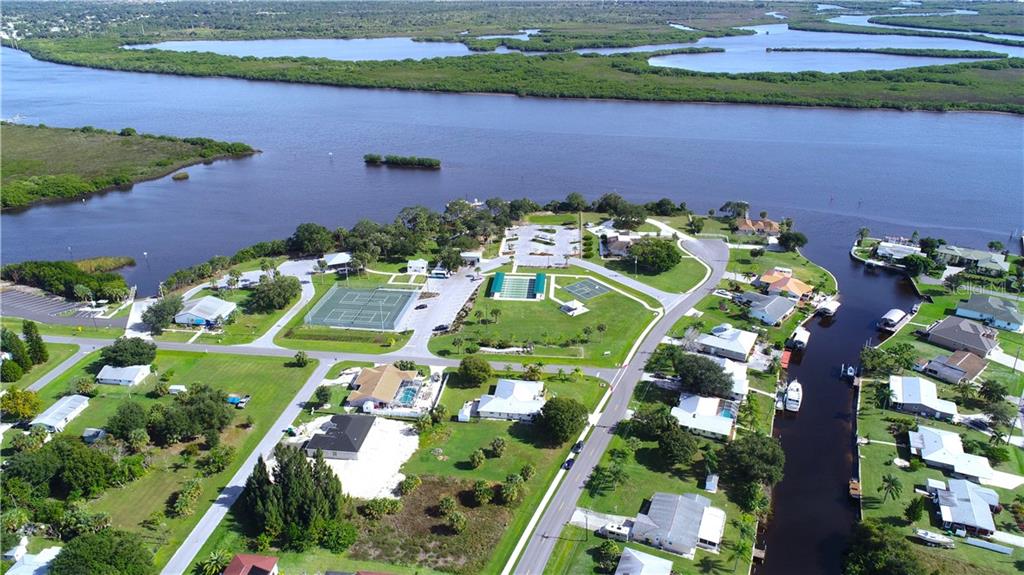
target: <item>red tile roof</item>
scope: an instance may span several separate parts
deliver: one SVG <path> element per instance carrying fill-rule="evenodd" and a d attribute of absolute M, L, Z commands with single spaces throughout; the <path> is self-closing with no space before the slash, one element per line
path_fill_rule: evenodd
<path fill-rule="evenodd" d="M 276 568 L 278 561 L 276 557 L 248 554 L 237 554 L 232 560 L 224 571 L 222 575 L 268 575 Z"/>

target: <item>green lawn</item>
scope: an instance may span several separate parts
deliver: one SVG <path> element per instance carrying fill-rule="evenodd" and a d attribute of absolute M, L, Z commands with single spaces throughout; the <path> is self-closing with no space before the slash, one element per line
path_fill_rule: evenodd
<path fill-rule="evenodd" d="M 198 337 L 195 343 L 226 345 L 233 345 L 249 343 L 268 331 L 282 316 L 299 301 L 298 295 L 283 308 L 269 313 L 247 313 L 246 306 L 252 291 L 243 289 L 213 291 L 208 289 L 204 289 L 195 295 L 193 299 L 211 295 L 238 304 L 233 321 L 223 327 L 223 334 L 204 334 Z"/>
<path fill-rule="evenodd" d="M 827 294 L 835 294 L 837 289 L 835 278 L 823 268 L 796 252 L 781 252 L 767 251 L 759 257 L 753 257 L 750 250 L 742 250 L 732 249 L 730 253 L 730 261 L 727 267 L 728 271 L 739 273 L 751 273 L 759 275 L 776 267 L 792 268 L 794 277 Z"/>
<path fill-rule="evenodd" d="M 559 310 L 559 305 L 550 299 L 529 302 L 496 300 L 486 297 L 487 281 L 479 289 L 473 309 L 457 333 L 431 338 L 429 345 L 431 351 L 437 355 L 457 357 L 463 355 L 466 345 L 488 338 L 496 342 L 504 340 L 516 346 L 531 342 L 541 347 L 536 348 L 533 355 L 487 355 L 489 359 L 500 361 L 534 360 L 550 362 L 613 366 L 621 362 L 647 324 L 653 319 L 654 314 L 639 303 L 613 290 L 585 302 L 590 311 L 577 317 L 570 317 Z M 562 345 L 569 339 L 584 335 L 584 328 L 589 326 L 593 331 L 586 343 Z M 563 289 L 555 289 L 556 297 L 564 302 L 575 298 Z M 575 279 L 550 277 L 561 286 L 575 283 Z M 496 323 L 490 314 L 492 310 L 501 310 L 501 315 Z M 456 337 L 464 341 L 461 350 L 454 345 Z M 601 323 L 608 329 L 602 333 L 596 327 Z M 476 318 L 476 311 L 482 312 L 482 317 Z"/>
<path fill-rule="evenodd" d="M 783 344 L 811 311 L 806 305 L 798 306 L 797 310 L 779 327 L 770 327 L 756 319 L 746 319 L 743 314 L 744 307 L 725 298 L 713 294 L 707 296 L 698 302 L 695 308 L 703 314 L 699 317 L 681 317 L 670 331 L 670 335 L 681 338 L 689 327 L 696 326 L 705 333 L 715 326 L 724 323 L 729 323 L 738 328 L 761 334 L 769 342 Z M 729 282 L 723 281 L 718 287 L 728 290 Z M 741 288 L 750 289 L 747 285 L 741 283 Z"/>
<path fill-rule="evenodd" d="M 41 334 L 53 336 L 79 336 L 87 338 L 114 339 L 124 334 L 124 328 L 61 325 L 36 322 Z M 23 319 L 12 317 L 2 317 L 0 321 L 0 325 L 21 334 Z"/>
<path fill-rule="evenodd" d="M 704 225 L 700 233 L 702 234 L 726 236 L 728 242 L 736 244 L 767 244 L 766 238 L 760 236 L 738 234 L 731 231 L 730 226 L 732 218 L 718 217 L 711 218 L 704 214 L 695 214 L 694 217 L 703 217 Z M 690 233 L 687 226 L 691 220 L 690 215 L 679 215 L 675 216 L 653 216 L 653 218 L 685 233 Z"/>
<path fill-rule="evenodd" d="M 48 361 L 35 366 L 20 379 L 16 382 L 2 384 L 2 389 L 6 389 L 14 387 L 19 389 L 27 387 L 49 372 L 61 363 L 78 351 L 79 346 L 72 344 L 46 343 L 46 347 L 48 351 L 49 355 Z"/>
<path fill-rule="evenodd" d="M 360 277 L 355 276 L 342 280 L 337 280 L 335 274 L 313 275 L 315 296 L 278 334 L 274 339 L 275 344 L 291 349 L 300 349 L 320 351 L 336 351 L 358 353 L 381 354 L 399 349 L 406 344 L 411 336 L 411 332 L 380 332 L 376 331 L 343 329 L 304 324 L 305 316 L 327 292 L 334 285 L 357 288 L 370 288 L 386 286 L 387 276 L 370 274 Z"/>
<path fill-rule="evenodd" d="M 144 477 L 124 487 L 109 490 L 89 505 L 94 510 L 109 513 L 115 526 L 139 532 L 155 552 L 157 566 L 165 563 L 219 493 L 220 488 L 234 473 L 281 413 L 315 368 L 317 362 L 313 361 L 305 368 L 286 367 L 282 358 L 191 353 L 160 350 L 155 361 L 160 373 L 174 372 L 168 383 L 190 386 L 203 383 L 230 393 L 250 394 L 252 398 L 246 409 L 237 411 L 235 423 L 222 434 L 222 443 L 236 446 L 238 451 L 230 467 L 223 472 L 203 480 L 203 495 L 193 515 L 185 518 L 164 518 L 164 526 L 152 530 L 141 527 L 139 523 L 157 511 L 163 511 L 171 495 L 191 476 L 190 465 L 177 455 L 181 445 L 150 451 L 151 467 Z M 148 396 L 158 376 L 151 376 L 148 380 L 133 388 L 98 386 L 98 393 L 84 412 L 67 426 L 65 433 L 78 435 L 87 427 L 103 427 L 121 402 L 129 398 L 146 406 L 173 401 L 169 396 L 157 399 Z M 45 387 L 40 394 L 47 406 L 64 393 L 75 378 L 95 373 L 100 367 L 97 352 L 88 356 L 67 373 Z M 241 424 L 250 416 L 254 426 L 245 429 Z"/>
<path fill-rule="evenodd" d="M 579 214 L 575 213 L 565 213 L 557 214 L 541 212 L 526 215 L 526 221 L 531 224 L 548 225 L 570 225 L 574 226 L 579 224 Z M 609 215 L 596 212 L 582 212 L 583 224 L 592 223 L 596 224 L 608 219 Z"/>
<path fill-rule="evenodd" d="M 689 291 L 699 284 L 707 272 L 706 267 L 697 259 L 690 255 L 679 250 L 682 256 L 681 262 L 669 270 L 658 274 L 653 274 L 634 268 L 633 262 L 627 258 L 621 259 L 603 259 L 596 255 L 588 261 L 625 275 L 657 289 L 670 293 L 684 293 Z"/>

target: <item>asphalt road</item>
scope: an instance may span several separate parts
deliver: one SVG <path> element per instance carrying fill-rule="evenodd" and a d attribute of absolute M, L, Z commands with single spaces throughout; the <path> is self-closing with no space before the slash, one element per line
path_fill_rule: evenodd
<path fill-rule="evenodd" d="M 614 427 L 625 415 L 636 384 L 640 380 L 646 360 L 674 324 L 679 319 L 700 300 L 715 289 L 724 273 L 729 256 L 728 248 L 723 242 L 714 240 L 684 242 L 687 250 L 708 264 L 712 270 L 707 280 L 668 311 L 663 319 L 648 333 L 630 363 L 622 368 L 613 380 L 617 382 L 601 417 L 576 460 L 537 525 L 514 572 L 523 575 L 538 575 L 542 573 L 565 525 L 569 522 L 587 480 L 610 442 Z"/>

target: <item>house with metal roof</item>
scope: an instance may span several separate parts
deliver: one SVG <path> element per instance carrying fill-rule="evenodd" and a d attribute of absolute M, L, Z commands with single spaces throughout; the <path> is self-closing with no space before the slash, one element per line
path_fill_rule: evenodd
<path fill-rule="evenodd" d="M 132 387 L 140 383 L 151 374 L 151 369 L 149 365 L 141 365 L 121 367 L 117 367 L 109 365 L 105 365 L 96 376 L 96 382 L 102 384 L 126 386 Z"/>
<path fill-rule="evenodd" d="M 63 432 L 67 424 L 83 412 L 89 406 L 89 398 L 82 395 L 69 395 L 61 398 L 30 422 L 30 426 L 41 426 L 51 433 Z"/>
<path fill-rule="evenodd" d="M 322 258 L 326 262 L 327 268 L 336 271 L 342 270 L 347 270 L 352 259 L 351 254 L 347 252 L 328 253 Z"/>
<path fill-rule="evenodd" d="M 955 531 L 963 530 L 968 533 L 987 537 L 995 533 L 996 529 L 992 512 L 1001 510 L 998 495 L 994 490 L 980 486 L 970 481 L 959 479 L 950 479 L 946 489 L 935 489 L 933 497 L 938 507 L 943 528 Z"/>
<path fill-rule="evenodd" d="M 918 377 L 909 377 L 892 375 L 889 379 L 889 387 L 891 395 L 892 406 L 896 409 L 919 415 L 936 419 L 951 420 L 958 415 L 958 409 L 954 402 L 938 398 L 936 384 L 929 380 Z"/>
<path fill-rule="evenodd" d="M 746 362 L 755 345 L 757 338 L 757 334 L 735 328 L 731 324 L 725 323 L 713 328 L 710 334 L 704 334 L 697 338 L 696 342 L 700 351 L 710 354 L 732 359 L 737 361 Z"/>
<path fill-rule="evenodd" d="M 705 437 L 728 441 L 734 437 L 736 407 L 735 403 L 715 397 L 706 397 L 687 393 L 683 393 L 680 397 L 678 406 L 671 409 L 670 414 L 685 428 L 692 433 Z"/>
<path fill-rule="evenodd" d="M 875 246 L 875 256 L 881 259 L 896 262 L 910 255 L 922 255 L 922 251 L 917 245 L 897 243 L 885 241 L 882 241 Z"/>
<path fill-rule="evenodd" d="M 947 265 L 962 266 L 973 272 L 994 277 L 999 277 L 1009 272 L 1009 264 L 1004 254 L 950 245 L 942 245 L 936 250 L 935 255 L 936 260 Z"/>
<path fill-rule="evenodd" d="M 748 366 L 744 363 L 731 360 L 727 358 L 714 356 L 701 355 L 714 362 L 722 368 L 723 372 L 731 378 L 733 383 L 730 398 L 735 401 L 741 401 L 745 399 L 749 393 L 749 387 Z"/>
<path fill-rule="evenodd" d="M 333 459 L 350 460 L 358 459 L 360 450 L 371 430 L 376 418 L 368 415 L 350 414 L 341 414 L 334 416 L 321 427 L 321 433 L 316 434 L 306 442 L 303 448 L 308 457 L 315 457 L 317 450 L 322 451 L 325 458 Z"/>
<path fill-rule="evenodd" d="M 975 293 L 968 300 L 959 302 L 955 312 L 957 316 L 980 321 L 986 325 L 1007 331 L 1020 332 L 1024 329 L 1024 315 L 1016 302 L 991 295 Z"/>
<path fill-rule="evenodd" d="M 236 554 L 224 570 L 222 575 L 278 575 L 279 570 L 277 557 L 249 554 Z"/>
<path fill-rule="evenodd" d="M 622 550 L 622 552 L 614 575 L 671 575 L 673 566 L 673 562 L 665 559 L 627 547 Z"/>
<path fill-rule="evenodd" d="M 219 325 L 231 315 L 237 308 L 237 304 L 212 296 L 205 296 L 200 298 L 187 301 L 182 309 L 174 318 L 174 323 L 183 325 L 202 326 L 208 326 Z"/>
<path fill-rule="evenodd" d="M 985 357 L 998 346 L 997 331 L 976 321 L 954 316 L 949 316 L 928 328 L 927 337 L 928 342 L 953 351 L 963 350 L 971 352 L 981 357 Z"/>
<path fill-rule="evenodd" d="M 714 552 L 719 552 L 726 521 L 725 511 L 712 506 L 708 498 L 695 494 L 674 494 L 658 492 L 651 497 L 650 504 L 646 512 L 637 513 L 631 532 L 631 539 L 692 559 L 698 547 Z"/>
<path fill-rule="evenodd" d="M 478 400 L 477 411 L 478 416 L 482 418 L 524 421 L 530 421 L 537 415 L 546 402 L 543 382 L 505 379 L 499 379 L 495 388 L 495 393 L 482 395 Z"/>
<path fill-rule="evenodd" d="M 771 326 L 779 325 L 791 315 L 796 308 L 796 302 L 792 299 L 778 295 L 767 295 L 756 292 L 745 292 L 734 297 L 739 302 L 749 304 L 749 316 Z"/>
<path fill-rule="evenodd" d="M 925 374 L 945 382 L 953 384 L 974 380 L 986 367 L 985 360 L 971 352 L 960 350 L 948 355 L 939 355 L 931 360 L 920 359 L 914 368 Z"/>
<path fill-rule="evenodd" d="M 991 478 L 994 474 L 988 459 L 982 456 L 975 455 L 964 452 L 961 437 L 956 433 L 931 427 L 920 425 L 917 431 L 908 431 L 908 438 L 911 454 L 920 456 L 927 466 L 948 471 L 956 477 L 968 479 L 979 482 Z"/>

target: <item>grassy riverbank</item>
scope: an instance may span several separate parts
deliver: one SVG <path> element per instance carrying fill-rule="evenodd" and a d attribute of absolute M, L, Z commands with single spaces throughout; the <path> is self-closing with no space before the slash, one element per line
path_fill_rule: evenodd
<path fill-rule="evenodd" d="M 904 48 L 815 48 L 793 47 L 770 48 L 771 52 L 817 52 L 840 53 L 869 53 L 891 55 L 923 57 L 946 58 L 997 59 L 1009 57 L 1004 53 L 981 50 L 922 49 Z"/>
<path fill-rule="evenodd" d="M 254 154 L 255 150 L 246 144 L 221 142 L 202 138 L 178 138 L 137 133 L 134 129 L 126 128 L 120 132 L 111 132 L 90 127 L 72 129 L 2 123 L 0 129 L 3 145 L 0 161 L 4 191 L 0 203 L 4 209 L 27 206 L 38 202 L 74 198 L 117 188 L 128 188 L 135 183 L 162 177 L 183 167 L 212 160 Z"/>
<path fill-rule="evenodd" d="M 39 39 L 22 41 L 19 47 L 41 60 L 107 69 L 200 76 L 214 76 L 370 88 L 513 94 L 521 96 L 624 99 L 650 101 L 690 101 L 838 107 L 946 110 L 984 110 L 1024 113 L 1024 95 L 1016 88 L 1024 75 L 1024 60 L 1016 58 L 889 71 L 872 71 L 831 74 L 813 72 L 732 74 L 702 73 L 647 65 L 648 54 L 621 54 L 609 56 L 585 56 L 572 53 L 530 57 L 517 54 L 490 54 L 421 60 L 348 62 L 306 58 L 249 59 L 205 53 L 122 50 L 123 38 L 105 37 L 57 40 Z"/>
<path fill-rule="evenodd" d="M 1024 7 L 1017 3 L 1007 2 L 1007 3 L 971 5 L 971 9 L 979 14 L 955 14 L 924 16 L 896 15 L 869 18 L 869 22 L 896 26 L 931 28 L 954 31 L 1024 35 Z"/>

